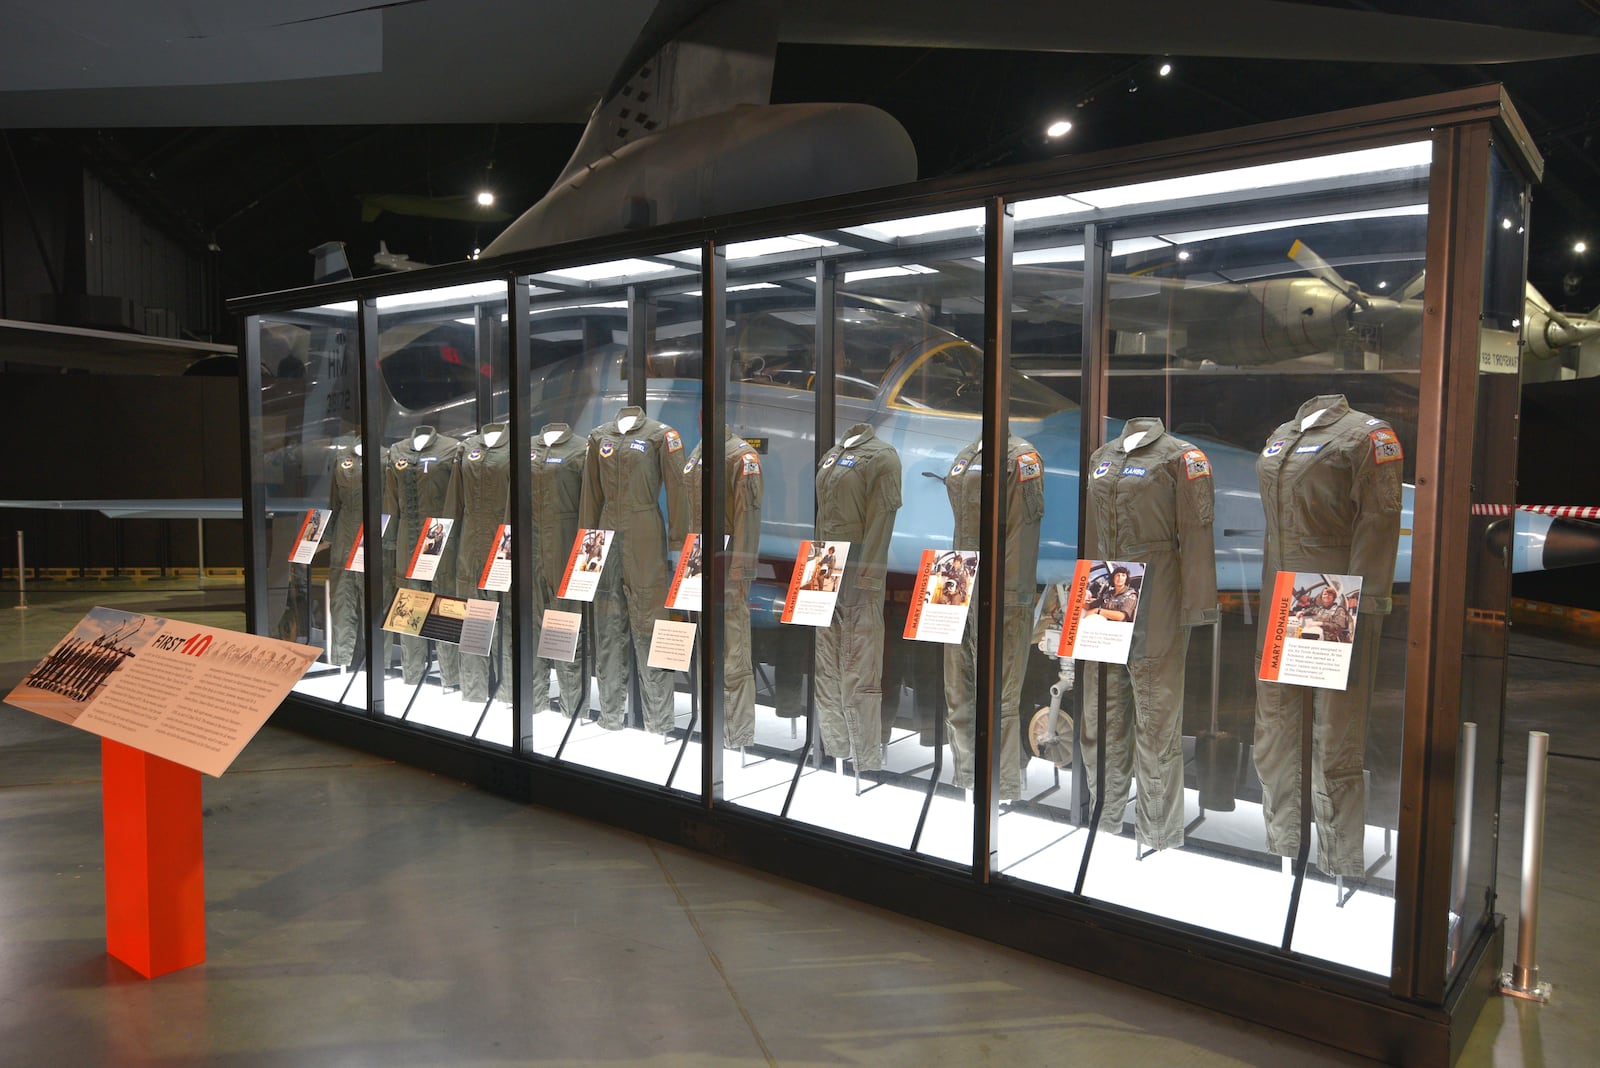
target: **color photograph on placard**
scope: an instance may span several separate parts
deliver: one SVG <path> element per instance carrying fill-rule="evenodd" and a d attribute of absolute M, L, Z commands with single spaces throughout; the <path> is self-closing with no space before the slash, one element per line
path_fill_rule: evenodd
<path fill-rule="evenodd" d="M 331 513 L 331 509 L 309 509 L 304 517 L 289 559 L 292 564 L 310 564 L 326 531 L 327 521 Z"/>
<path fill-rule="evenodd" d="M 908 639 L 953 644 L 963 641 L 967 617 L 978 580 L 979 554 L 974 550 L 929 550 L 923 552 L 916 585 L 903 636 Z"/>
<path fill-rule="evenodd" d="M 107 681 L 146 645 L 165 621 L 160 618 L 96 606 L 21 680 L 6 700 L 35 713 L 70 725 L 75 722 L 87 702 L 101 690 Z"/>
<path fill-rule="evenodd" d="M 512 536 L 510 524 L 500 524 L 491 543 L 491 550 L 485 562 L 478 584 L 479 589 L 494 591 L 509 591 L 511 584 L 511 548 Z"/>
<path fill-rule="evenodd" d="M 577 532 L 557 594 L 559 597 L 582 601 L 593 601 L 598 588 L 598 584 L 614 541 L 614 532 L 610 530 L 581 528 Z"/>
<path fill-rule="evenodd" d="M 1277 572 L 1268 600 L 1262 607 L 1268 614 L 1266 638 L 1262 653 L 1260 678 L 1265 681 L 1342 690 L 1346 689 L 1363 582 L 1360 576 L 1291 572 Z"/>
<path fill-rule="evenodd" d="M 405 577 L 423 581 L 430 581 L 434 578 L 455 521 L 451 518 L 435 517 L 425 517 L 421 524 L 421 532 L 415 545 Z"/>
<path fill-rule="evenodd" d="M 806 541 L 801 542 L 791 577 L 781 621 L 799 625 L 828 626 L 831 621 L 851 543 L 843 541 Z"/>
<path fill-rule="evenodd" d="M 389 610 L 382 625 L 382 629 L 399 634 L 420 635 L 434 598 L 433 594 L 426 591 L 401 588 L 396 591 Z"/>
<path fill-rule="evenodd" d="M 358 573 L 365 571 L 364 530 L 364 523 L 358 529 L 357 534 L 347 559 L 344 564 L 345 570 Z M 384 513 L 380 518 L 380 540 L 382 534 L 386 532 L 390 516 Z"/>
<path fill-rule="evenodd" d="M 666 606 L 671 609 L 695 612 L 701 611 L 703 578 L 702 571 L 703 566 L 700 535 L 690 533 L 686 538 L 669 588 Z"/>
<path fill-rule="evenodd" d="M 1145 589 L 1145 567 L 1142 563 L 1105 560 L 1078 560 L 1068 597 L 1058 656 L 1125 665 L 1128 660 L 1139 599 L 1152 591 Z"/>

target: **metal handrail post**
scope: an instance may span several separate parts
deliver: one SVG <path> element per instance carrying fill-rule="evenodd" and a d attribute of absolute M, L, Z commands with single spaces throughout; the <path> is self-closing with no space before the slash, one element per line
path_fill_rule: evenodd
<path fill-rule="evenodd" d="M 1544 732 L 1529 732 L 1528 758 L 1517 957 L 1511 972 L 1500 976 L 1500 991 L 1508 995 L 1541 1002 L 1549 1001 L 1551 984 L 1539 980 L 1536 958 L 1537 921 L 1540 892 L 1549 736 Z"/>
<path fill-rule="evenodd" d="M 24 534 L 23 530 L 18 530 L 16 534 L 17 554 L 17 577 L 19 589 L 19 602 L 14 608 L 19 610 L 28 608 L 26 593 Z"/>

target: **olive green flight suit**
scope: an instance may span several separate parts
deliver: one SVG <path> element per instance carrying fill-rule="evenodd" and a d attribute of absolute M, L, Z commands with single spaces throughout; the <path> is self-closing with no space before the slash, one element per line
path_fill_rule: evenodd
<path fill-rule="evenodd" d="M 723 731 L 724 747 L 735 748 L 753 743 L 755 727 L 755 685 L 751 653 L 749 591 L 758 560 L 763 482 L 759 456 L 748 442 L 727 430 L 724 447 L 727 552 L 726 583 L 722 623 L 724 638 L 723 677 L 725 703 Z M 680 547 L 688 532 L 703 533 L 701 519 L 702 443 L 696 444 L 682 470 L 688 530 L 674 532 L 673 541 Z M 701 545 L 706 572 L 715 557 L 710 547 Z"/>
<path fill-rule="evenodd" d="M 1350 409 L 1344 395 L 1324 395 L 1305 402 L 1294 419 L 1276 428 L 1256 462 L 1266 523 L 1262 589 L 1270 589 L 1278 571 L 1357 575 L 1362 577 L 1361 622 L 1353 639 L 1347 689 L 1313 688 L 1312 802 L 1318 837 L 1318 866 L 1331 875 L 1358 876 L 1364 874 L 1365 787 L 1363 774 L 1367 711 L 1375 676 L 1381 617 L 1389 613 L 1401 517 L 1403 460 L 1399 439 L 1386 421 Z M 1258 681 L 1254 760 L 1262 786 L 1268 848 L 1277 855 L 1295 856 L 1300 846 L 1301 726 L 1305 687 Z M 1264 612 L 1257 643 L 1257 678 L 1266 634 Z M 1320 411 L 1312 426 L 1302 430 L 1302 421 Z"/>
<path fill-rule="evenodd" d="M 496 532 L 507 516 L 511 468 L 508 426 L 494 423 L 463 439 L 463 448 L 447 497 L 447 512 L 459 508 L 460 520 L 450 538 L 455 545 L 456 566 L 454 580 L 455 596 L 501 602 L 489 656 L 459 653 L 461 695 L 464 700 L 481 703 L 496 695 L 509 699 L 511 691 L 511 648 L 509 598 L 501 592 L 478 588 L 489 556 L 497 547 Z M 491 693 L 491 663 L 499 681 L 495 693 Z"/>
<path fill-rule="evenodd" d="M 389 447 L 383 512 L 392 516 L 384 543 L 385 553 L 393 553 L 394 583 L 406 588 L 427 590 L 449 595 L 455 595 L 454 554 L 456 535 L 453 529 L 432 583 L 403 577 L 421 532 L 424 518 L 456 518 L 446 505 L 451 480 L 462 449 L 459 441 L 425 427 Z M 402 634 L 400 640 L 404 683 L 411 686 L 421 681 L 427 657 L 427 638 Z M 438 646 L 440 677 L 445 686 L 457 685 L 459 674 L 458 646 L 440 642 Z M 420 449 L 414 445 L 416 437 L 428 434 Z"/>
<path fill-rule="evenodd" d="M 331 663 L 348 667 L 354 662 L 356 649 L 362 640 L 364 612 L 364 572 L 352 572 L 345 569 L 363 523 L 363 462 L 354 439 L 344 439 L 335 448 L 329 499 L 331 534 L 325 541 L 330 545 L 328 562 L 330 635 L 328 650 Z M 387 581 L 393 564 L 387 561 L 374 567 L 385 583 L 385 602 L 393 597 Z"/>
<path fill-rule="evenodd" d="M 676 526 L 682 503 L 683 442 L 675 429 L 645 415 L 641 407 L 626 407 L 612 420 L 590 431 L 579 516 L 581 528 L 616 531 L 595 600 L 597 674 L 602 728 L 617 730 L 625 726 L 628 671 L 637 669 L 644 725 L 651 733 L 666 733 L 674 723 L 675 672 L 646 665 L 655 620 L 668 618 L 664 605 L 668 584 L 666 532 L 659 501 L 665 487 L 669 517 Z M 635 422 L 623 431 L 618 423 L 630 418 Z"/>
<path fill-rule="evenodd" d="M 1005 580 L 1002 627 L 1002 702 L 998 745 L 1000 749 L 999 795 L 1003 800 L 1021 797 L 1019 730 L 1020 703 L 1032 621 L 1041 526 L 1045 508 L 1043 466 L 1039 453 L 1024 438 L 1009 436 L 1005 478 L 1006 523 Z M 968 608 L 964 641 L 945 646 L 944 663 L 948 729 L 955 785 L 970 789 L 974 780 L 974 725 L 978 710 L 976 687 L 977 611 L 975 603 Z M 982 458 L 980 438 L 959 452 L 944 481 L 955 520 L 953 549 L 975 551 L 979 548 Z M 980 560 L 980 582 L 984 569 Z"/>
<path fill-rule="evenodd" d="M 1137 776 L 1136 833 L 1138 842 L 1153 848 L 1179 847 L 1184 841 L 1184 773 L 1181 726 L 1189 627 L 1217 619 L 1217 596 L 1213 533 L 1214 493 L 1210 462 L 1199 448 L 1167 433 L 1158 417 L 1129 419 L 1118 436 L 1094 452 L 1089 461 L 1087 540 L 1094 558 L 1145 564 L 1127 666 L 1107 665 L 1104 803 L 1099 827 L 1114 834 L 1122 828 L 1132 777 Z M 1081 734 L 1086 780 L 1092 794 L 1096 790 L 1098 731 L 1098 664 L 1086 664 Z M 1127 437 L 1140 430 L 1146 435 L 1131 452 L 1124 447 Z"/>
<path fill-rule="evenodd" d="M 902 503 L 900 458 L 894 447 L 876 436 L 868 424 L 852 426 L 822 459 L 816 477 L 817 539 L 824 542 L 847 541 L 850 547 L 831 624 L 817 633 L 816 700 L 822 744 L 830 755 L 853 758 L 859 770 L 876 770 L 882 767 L 882 747 L 887 737 L 882 720 L 885 574 L 896 513 Z"/>
<path fill-rule="evenodd" d="M 529 592 L 534 647 L 536 651 L 546 609 L 582 613 L 583 603 L 555 597 L 579 527 L 578 516 L 583 489 L 585 464 L 589 446 L 586 439 L 572 434 L 566 423 L 547 424 L 530 442 L 531 500 L 534 527 L 531 542 L 534 563 L 533 587 Z M 570 662 L 535 657 L 531 669 L 534 712 L 550 708 L 550 671 L 553 666 L 559 688 L 561 711 L 569 718 L 588 708 L 588 689 L 582 657 Z"/>

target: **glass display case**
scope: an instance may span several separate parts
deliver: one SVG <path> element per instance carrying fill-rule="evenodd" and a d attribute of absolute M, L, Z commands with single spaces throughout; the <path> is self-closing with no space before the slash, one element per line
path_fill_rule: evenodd
<path fill-rule="evenodd" d="M 1508 582 L 1519 531 L 1511 511 L 1519 338 L 1528 187 L 1540 168 L 1508 103 L 1491 88 L 1094 158 L 959 179 L 432 271 L 236 301 L 247 322 L 252 627 L 326 650 L 282 713 L 293 722 L 873 900 L 1375 1055 L 1445 1059 L 1499 955 L 1494 877 Z M 1229 981 L 1194 983 L 1196 960 Z"/>

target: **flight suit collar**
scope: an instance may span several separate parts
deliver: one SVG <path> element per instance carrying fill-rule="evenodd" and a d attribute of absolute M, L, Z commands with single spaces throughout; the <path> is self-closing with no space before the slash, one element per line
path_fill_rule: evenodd
<path fill-rule="evenodd" d="M 619 433 L 631 433 L 638 430 L 645 425 L 647 417 L 643 407 L 629 405 L 619 410 L 613 419 L 613 423 L 617 428 Z M 631 416 L 637 421 L 627 432 L 621 431 L 621 425 L 624 420 Z"/>
<path fill-rule="evenodd" d="M 479 435 L 483 449 L 498 449 L 506 447 L 509 441 L 509 423 L 498 422 L 483 425 L 480 429 Z M 493 445 L 487 440 L 489 435 L 498 432 L 498 436 Z"/>
<path fill-rule="evenodd" d="M 1308 416 L 1320 409 L 1325 409 L 1312 425 L 1303 429 L 1308 430 L 1330 426 L 1349 413 L 1350 409 L 1346 396 L 1340 394 L 1316 396 L 1302 404 L 1296 414 L 1294 422 L 1297 431 L 1301 431 L 1301 425 Z"/>
<path fill-rule="evenodd" d="M 1135 452 L 1148 448 L 1166 434 L 1162 420 L 1158 417 L 1139 417 L 1128 420 L 1116 440 L 1116 447 L 1125 453 Z M 1125 449 L 1123 443 L 1131 434 L 1142 431 L 1146 434 L 1145 438 L 1132 450 Z"/>
<path fill-rule="evenodd" d="M 550 447 L 563 443 L 571 437 L 570 426 L 564 423 L 550 423 L 542 427 L 537 436 L 538 444 Z M 552 432 L 558 432 L 558 436 L 551 440 L 547 440 L 547 435 Z"/>
<path fill-rule="evenodd" d="M 846 430 L 839 438 L 838 447 L 845 448 L 844 442 L 855 439 L 848 448 L 855 448 L 860 447 L 875 436 L 872 426 L 868 424 L 862 423 L 853 426 Z"/>

